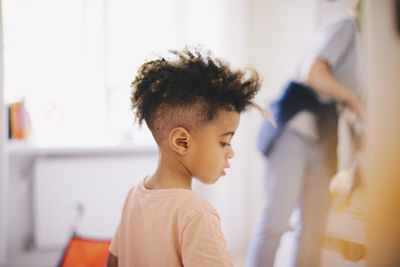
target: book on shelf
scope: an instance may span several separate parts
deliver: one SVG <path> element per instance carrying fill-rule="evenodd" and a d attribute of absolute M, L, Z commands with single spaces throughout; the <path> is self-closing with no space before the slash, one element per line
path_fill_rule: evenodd
<path fill-rule="evenodd" d="M 31 130 L 31 122 L 23 101 L 12 103 L 8 105 L 8 117 L 9 135 L 9 139 L 26 139 L 30 136 Z"/>

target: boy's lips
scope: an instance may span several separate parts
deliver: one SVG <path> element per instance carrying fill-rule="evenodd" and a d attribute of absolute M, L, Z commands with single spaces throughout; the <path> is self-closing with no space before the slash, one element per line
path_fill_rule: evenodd
<path fill-rule="evenodd" d="M 228 164 L 222 169 L 221 173 L 224 175 L 226 175 L 226 169 L 230 168 L 230 165 Z"/>

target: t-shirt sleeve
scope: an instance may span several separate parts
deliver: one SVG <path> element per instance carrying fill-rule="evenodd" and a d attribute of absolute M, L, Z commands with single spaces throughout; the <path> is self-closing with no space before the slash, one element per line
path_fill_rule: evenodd
<path fill-rule="evenodd" d="M 344 20 L 346 21 L 341 21 L 334 24 L 328 25 L 321 31 L 317 38 L 315 48 L 314 46 L 315 57 L 322 59 L 327 61 L 331 68 L 336 68 L 343 60 L 348 50 L 354 42 L 357 33 L 356 32 L 355 24 L 349 20 Z"/>
<path fill-rule="evenodd" d="M 217 267 L 222 266 L 233 266 L 232 260 L 227 248 L 225 240 L 222 232 L 218 215 L 208 211 L 202 211 L 187 222 L 183 229 L 182 238 L 182 259 L 184 267 L 203 266 L 213 266 Z"/>

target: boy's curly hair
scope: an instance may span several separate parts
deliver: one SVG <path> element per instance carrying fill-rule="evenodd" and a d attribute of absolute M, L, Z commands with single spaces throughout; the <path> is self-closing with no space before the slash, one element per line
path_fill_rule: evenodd
<path fill-rule="evenodd" d="M 132 89 L 131 96 L 132 108 L 135 112 L 136 118 L 140 125 L 144 119 L 158 143 L 166 132 L 167 133 L 175 127 L 182 126 L 190 128 L 198 126 L 204 122 L 211 121 L 220 109 L 231 111 L 242 112 L 248 106 L 253 104 L 252 99 L 259 90 L 261 83 L 258 73 L 253 70 L 232 70 L 227 62 L 213 57 L 211 51 L 203 51 L 198 48 L 192 49 L 186 48 L 180 51 L 173 50 L 169 51 L 169 56 L 176 58 L 168 60 L 164 57 L 146 62 L 139 69 L 137 75 L 131 85 Z"/>

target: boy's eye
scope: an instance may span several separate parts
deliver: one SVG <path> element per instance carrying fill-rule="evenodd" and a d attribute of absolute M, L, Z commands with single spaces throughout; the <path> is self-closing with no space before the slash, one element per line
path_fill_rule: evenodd
<path fill-rule="evenodd" d="M 230 144 L 225 142 L 220 142 L 221 146 L 223 147 L 230 146 Z"/>

